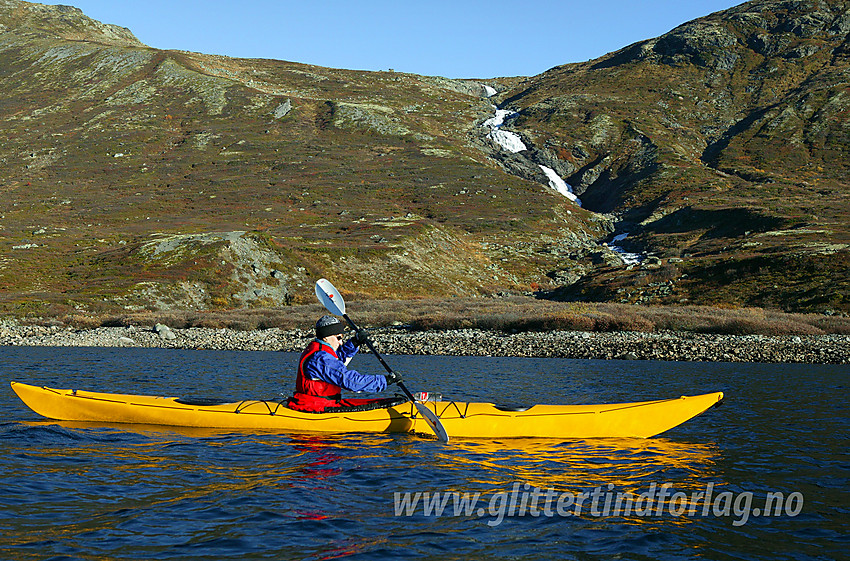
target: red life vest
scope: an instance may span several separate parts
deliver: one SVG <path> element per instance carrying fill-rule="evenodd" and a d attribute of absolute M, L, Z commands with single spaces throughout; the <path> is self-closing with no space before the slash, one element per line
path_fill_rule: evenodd
<path fill-rule="evenodd" d="M 317 352 L 322 351 L 330 353 L 335 358 L 339 358 L 331 347 L 318 341 L 313 341 L 307 347 L 300 357 L 297 373 L 295 395 L 290 399 L 289 407 L 295 410 L 311 412 L 321 412 L 328 408 L 340 405 L 342 387 L 320 380 L 313 380 L 304 373 L 304 365 L 307 359 Z"/>

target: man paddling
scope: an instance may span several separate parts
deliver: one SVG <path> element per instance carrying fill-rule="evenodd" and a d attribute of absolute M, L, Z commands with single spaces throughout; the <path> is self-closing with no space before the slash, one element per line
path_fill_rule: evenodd
<path fill-rule="evenodd" d="M 310 343 L 300 357 L 297 373 L 295 395 L 289 400 L 289 407 L 294 410 L 319 413 L 341 409 L 368 407 L 385 401 L 380 399 L 342 399 L 341 393 L 342 389 L 357 392 L 382 392 L 390 385 L 401 381 L 401 377 L 393 372 L 386 375 L 374 375 L 362 374 L 347 367 L 348 363 L 366 341 L 366 334 L 362 331 L 357 332 L 350 340 L 343 344 L 344 325 L 337 317 L 326 315 L 318 320 L 315 327 L 316 339 Z"/>

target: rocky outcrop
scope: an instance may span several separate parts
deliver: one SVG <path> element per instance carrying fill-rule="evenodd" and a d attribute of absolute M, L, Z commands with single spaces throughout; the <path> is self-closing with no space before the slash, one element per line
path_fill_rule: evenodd
<path fill-rule="evenodd" d="M 843 39 L 850 30 L 850 14 L 848 4 L 843 0 L 808 2 L 797 0 L 756 0 L 686 23 L 659 37 L 637 43 L 598 63 L 597 67 L 645 61 L 669 65 L 691 64 L 716 70 L 731 71 L 745 56 L 741 49 L 746 48 L 766 58 L 798 59 L 813 55 L 826 46 L 818 42 L 808 44 L 800 41 L 819 37 Z"/>
<path fill-rule="evenodd" d="M 494 80 L 485 81 L 452 79 L 441 77 L 418 76 L 418 78 L 424 83 L 431 85 L 438 88 L 451 90 L 471 96 L 485 98 L 493 95 L 506 88 Z"/>
<path fill-rule="evenodd" d="M 199 234 L 159 234 L 152 240 L 141 245 L 132 256 L 144 263 L 145 267 L 180 268 L 188 278 L 175 282 L 142 282 L 123 300 L 127 309 L 140 308 L 144 302 L 157 309 L 206 309 L 220 307 L 224 304 L 234 307 L 278 307 L 287 305 L 292 302 L 293 278 L 301 276 L 296 272 L 286 273 L 283 259 L 261 237 L 242 231 Z M 209 271 L 192 267 L 200 260 L 220 272 L 210 278 Z"/>
<path fill-rule="evenodd" d="M 427 142 L 433 140 L 431 136 L 413 131 L 403 124 L 402 120 L 395 115 L 395 110 L 389 107 L 375 104 L 358 104 L 342 102 L 333 103 L 333 123 L 335 127 L 369 130 L 382 135 L 397 136 L 410 136 L 419 142 Z"/>

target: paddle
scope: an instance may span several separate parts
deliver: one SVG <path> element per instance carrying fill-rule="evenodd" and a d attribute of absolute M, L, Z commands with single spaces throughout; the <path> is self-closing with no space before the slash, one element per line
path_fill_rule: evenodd
<path fill-rule="evenodd" d="M 345 312 L 345 303 L 341 295 L 331 283 L 323 278 L 316 282 L 315 291 L 319 300 L 329 312 L 344 318 L 355 332 L 360 333 L 359 329 Z M 440 441 L 449 442 L 449 437 L 438 417 L 422 403 L 416 400 L 401 380 L 397 384 L 427 422 L 429 426 Z M 393 371 L 374 347 L 371 341 L 367 337 L 366 344 L 389 374 L 393 374 Z"/>

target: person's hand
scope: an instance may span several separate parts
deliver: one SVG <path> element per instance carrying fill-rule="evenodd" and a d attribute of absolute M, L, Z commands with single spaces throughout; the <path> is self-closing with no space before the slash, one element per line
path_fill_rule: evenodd
<path fill-rule="evenodd" d="M 387 386 L 394 384 L 396 384 L 402 381 L 402 377 L 398 374 L 394 372 L 390 372 L 392 373 L 385 375 Z"/>
<path fill-rule="evenodd" d="M 361 329 L 357 331 L 352 339 L 358 347 L 369 342 L 368 333 L 365 329 Z"/>

